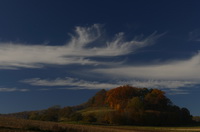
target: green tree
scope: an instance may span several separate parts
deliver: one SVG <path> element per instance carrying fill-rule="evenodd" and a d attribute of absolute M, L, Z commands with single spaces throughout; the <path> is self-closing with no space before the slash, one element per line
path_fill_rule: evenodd
<path fill-rule="evenodd" d="M 61 107 L 57 105 L 52 107 L 51 107 L 46 110 L 45 111 L 42 116 L 42 118 L 41 116 L 42 120 L 49 121 L 58 121 L 59 117 L 59 112 L 61 108 L 59 108 Z"/>
<path fill-rule="evenodd" d="M 152 91 L 147 94 L 146 94 L 145 98 L 144 98 L 147 109 L 156 110 L 166 110 L 167 107 L 171 105 L 171 101 L 164 95 L 166 93 L 162 91 L 157 89 L 153 89 Z"/>
<path fill-rule="evenodd" d="M 35 112 L 31 112 L 29 118 L 29 119 L 34 120 L 40 120 L 41 116 L 39 113 L 40 112 L 33 111 Z"/>
<path fill-rule="evenodd" d="M 192 122 L 192 116 L 190 114 L 189 110 L 187 108 L 183 108 L 179 111 L 181 111 L 181 118 L 182 124 L 188 124 Z"/>
<path fill-rule="evenodd" d="M 73 113 L 70 118 L 72 121 L 80 121 L 84 118 L 83 117 L 81 113 L 76 113 L 78 112 L 74 113 Z"/>
<path fill-rule="evenodd" d="M 61 109 L 60 109 L 59 113 L 59 117 L 64 118 L 69 118 L 73 112 L 72 108 L 70 107 L 65 107 Z"/>
<path fill-rule="evenodd" d="M 86 122 L 92 123 L 97 121 L 97 119 L 94 114 L 90 114 L 83 116 L 83 120 Z"/>
<path fill-rule="evenodd" d="M 115 124 L 120 125 L 126 124 L 126 120 L 123 112 L 115 111 L 111 112 L 108 112 L 104 117 L 104 122 L 108 124 L 114 124 L 117 125 Z"/>
<path fill-rule="evenodd" d="M 141 98 L 139 97 L 133 97 L 128 103 L 126 108 L 125 110 L 127 118 L 129 124 L 142 124 L 143 120 L 144 110 L 144 104 Z"/>
<path fill-rule="evenodd" d="M 126 109 L 129 110 L 136 112 L 144 111 L 144 104 L 140 97 L 134 97 L 130 100 L 129 101 L 127 105 Z"/>

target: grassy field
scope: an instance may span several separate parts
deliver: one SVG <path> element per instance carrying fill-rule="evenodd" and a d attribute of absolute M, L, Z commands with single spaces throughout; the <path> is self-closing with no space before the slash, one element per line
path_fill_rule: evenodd
<path fill-rule="evenodd" d="M 181 132 L 198 132 L 200 131 L 200 127 L 147 127 L 127 126 L 107 126 L 89 125 L 69 124 L 65 123 L 46 122 L 42 121 L 38 121 L 19 119 L 7 117 L 0 117 L 0 132 L 176 132 L 174 131 Z"/>
<path fill-rule="evenodd" d="M 89 114 L 97 114 L 110 112 L 115 111 L 115 110 L 108 107 L 88 107 L 88 108 L 78 111 L 80 113 L 84 115 Z"/>

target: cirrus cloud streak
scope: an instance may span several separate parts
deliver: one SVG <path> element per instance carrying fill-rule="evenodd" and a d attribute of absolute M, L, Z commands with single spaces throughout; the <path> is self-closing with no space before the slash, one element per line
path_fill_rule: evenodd
<path fill-rule="evenodd" d="M 110 82 L 104 82 L 104 83 L 96 81 L 88 81 L 75 78 L 68 77 L 64 78 L 48 79 L 46 79 L 35 78 L 23 80 L 20 82 L 25 83 L 35 86 L 39 86 L 56 87 L 65 87 L 63 88 L 58 88 L 61 89 L 75 89 L 73 90 L 80 89 L 109 89 L 117 87 L 121 85 L 131 85 L 136 87 L 145 88 L 151 88 L 166 89 L 172 93 L 181 94 L 184 92 L 179 88 L 186 87 L 190 87 L 194 86 L 199 83 L 198 82 L 190 81 L 178 81 L 154 80 L 137 80 L 121 81 L 117 80 Z"/>
<path fill-rule="evenodd" d="M 18 92 L 16 91 L 21 92 L 26 92 L 30 90 L 28 89 L 22 89 L 14 88 L 10 88 L 0 87 L 0 92 Z"/>
<path fill-rule="evenodd" d="M 95 81 L 89 81 L 77 79 L 75 78 L 67 77 L 63 79 L 59 78 L 55 79 L 56 80 L 51 80 L 36 78 L 28 79 L 20 81 L 23 83 L 27 83 L 34 86 L 51 86 L 49 87 L 57 86 L 75 87 L 77 87 L 73 89 L 105 89 L 103 88 L 107 89 L 112 88 L 119 86 L 118 84 L 110 83 L 102 83 Z"/>
<path fill-rule="evenodd" d="M 113 57 L 117 56 L 126 55 L 139 49 L 146 46 L 154 44 L 155 42 L 162 34 L 158 35 L 154 33 L 149 36 L 145 38 L 134 37 L 131 41 L 126 41 L 124 33 L 118 33 L 112 41 L 106 40 L 99 45 L 98 46 L 94 46 L 95 43 L 99 43 L 98 41 L 102 36 L 101 25 L 95 24 L 90 27 L 76 27 L 74 33 L 75 34 L 70 34 L 71 40 L 64 45 L 59 45 L 55 44 L 54 46 L 46 45 L 33 45 L 27 44 L 5 43 L 0 43 L 0 69 L 7 69 L 30 68 L 41 68 L 48 64 L 55 65 L 83 64 L 92 65 L 96 65 L 101 64 L 105 65 L 109 64 L 108 62 L 98 61 L 91 57 Z"/>
<path fill-rule="evenodd" d="M 191 58 L 186 60 L 176 60 L 170 61 L 163 63 L 159 63 L 152 65 L 148 64 L 136 66 L 129 66 L 131 65 L 126 66 L 124 65 L 119 67 L 115 67 L 96 69 L 92 70 L 92 72 L 98 73 L 103 75 L 111 77 L 113 76 L 121 78 L 129 78 L 136 79 L 134 78 L 141 79 L 145 79 L 150 80 L 148 79 L 159 80 L 187 80 L 200 81 L 200 75 L 199 77 L 200 69 L 200 52 L 199 52 Z"/>

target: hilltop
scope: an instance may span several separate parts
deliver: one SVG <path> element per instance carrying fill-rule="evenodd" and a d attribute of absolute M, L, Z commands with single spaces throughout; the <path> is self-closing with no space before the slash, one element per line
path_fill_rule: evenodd
<path fill-rule="evenodd" d="M 16 113 L 8 115 L 22 118 L 34 120 L 68 122 L 90 123 L 97 124 L 104 124 L 127 125 L 155 125 L 159 126 L 168 125 L 184 125 L 192 123 L 192 116 L 187 108 L 181 108 L 173 104 L 170 99 L 166 97 L 164 92 L 158 89 L 154 89 L 140 88 L 134 87 L 128 85 L 122 86 L 107 91 L 103 89 L 98 92 L 91 98 L 86 102 L 77 106 L 70 107 L 66 107 L 62 108 L 58 106 L 54 106 L 44 110 L 24 112 Z"/>

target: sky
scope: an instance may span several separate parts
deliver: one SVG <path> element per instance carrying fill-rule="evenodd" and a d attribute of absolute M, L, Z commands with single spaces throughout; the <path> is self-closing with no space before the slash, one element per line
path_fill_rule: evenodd
<path fill-rule="evenodd" d="M 153 0 L 149 1 L 143 0 L 59 0 L 1 0 L 0 3 L 0 104 L 0 113 L 8 113 L 32 110 L 38 110 L 45 109 L 54 105 L 67 106 L 77 105 L 87 101 L 91 97 L 98 91 L 102 89 L 108 90 L 123 85 L 131 85 L 137 87 L 155 88 L 160 89 L 166 92 L 166 96 L 170 98 L 175 105 L 188 108 L 192 115 L 200 115 L 200 106 L 198 102 L 200 99 L 200 10 L 200 1 L 196 0 Z"/>

